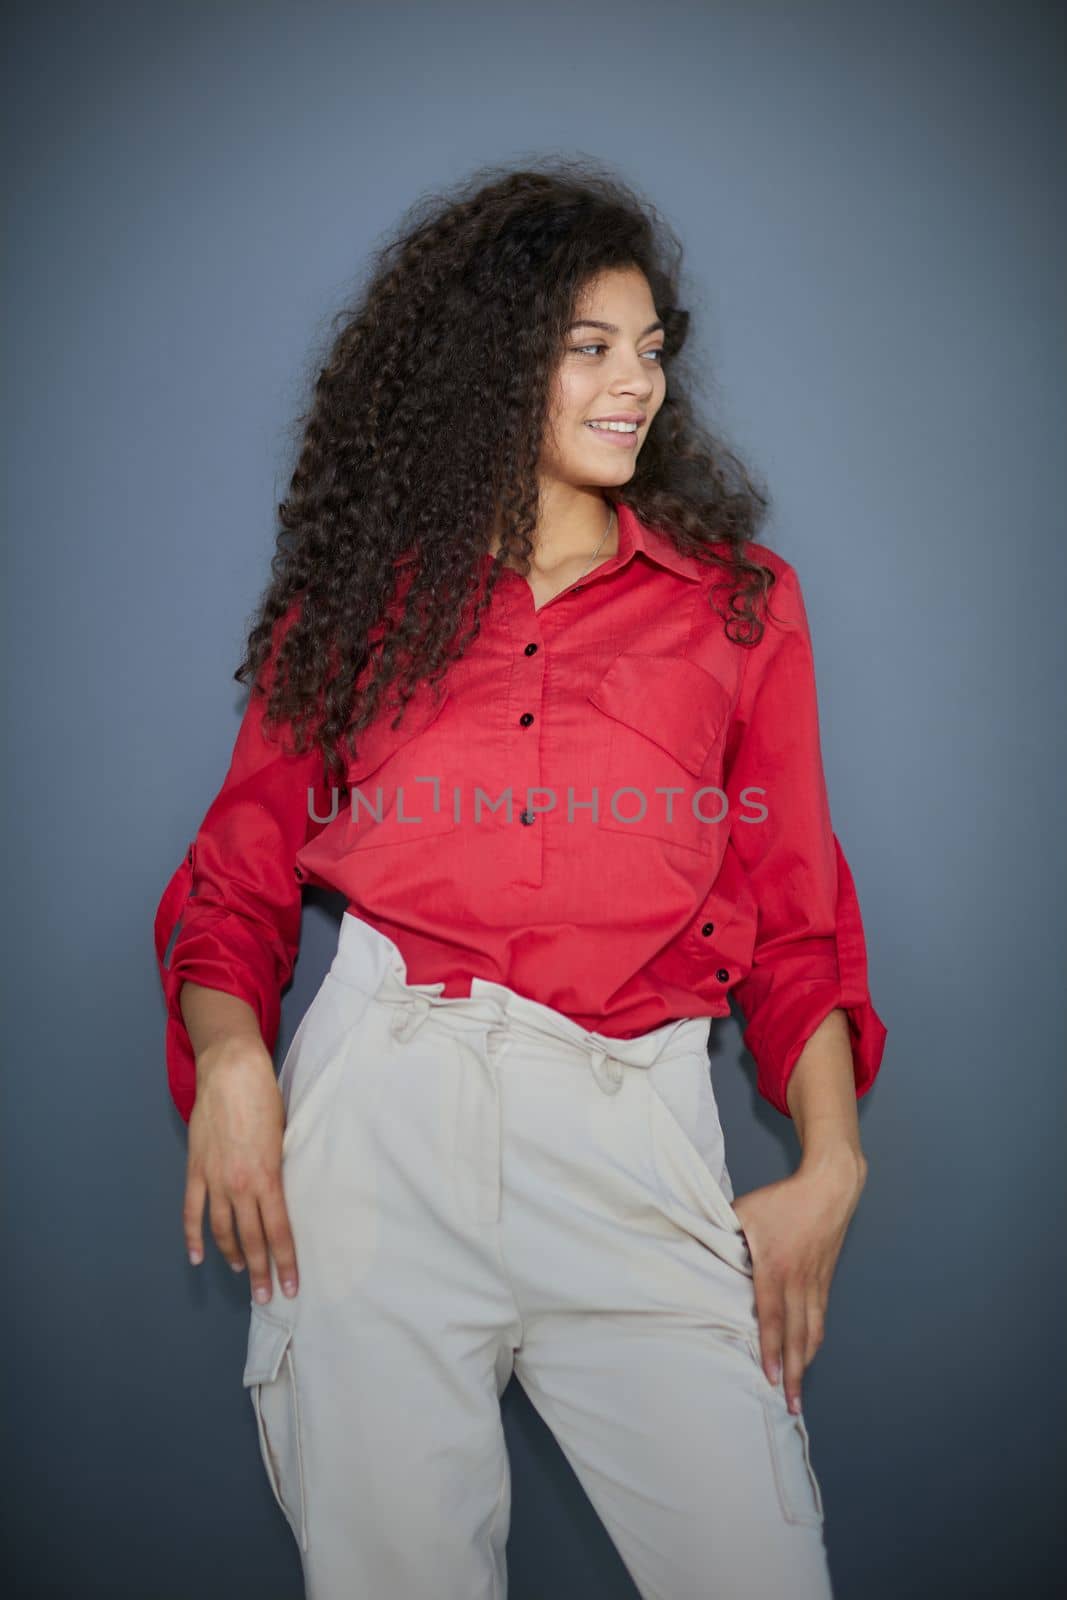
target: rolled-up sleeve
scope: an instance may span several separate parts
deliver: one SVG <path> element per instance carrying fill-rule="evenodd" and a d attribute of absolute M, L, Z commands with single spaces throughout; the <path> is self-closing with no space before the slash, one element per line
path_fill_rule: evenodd
<path fill-rule="evenodd" d="M 186 980 L 239 997 L 254 1009 L 267 1050 L 273 1052 L 279 1027 L 281 992 L 291 975 L 299 948 L 302 886 L 294 855 L 328 818 L 332 797 L 320 752 L 313 742 L 303 756 L 285 752 L 277 729 L 268 737 L 262 722 L 267 694 L 253 692 L 240 724 L 226 777 L 159 901 L 154 926 L 156 955 L 167 1008 L 166 1059 L 170 1093 L 184 1121 L 190 1118 L 196 1095 L 195 1058 L 178 1001 Z M 281 643 L 299 608 L 296 602 L 275 626 L 271 651 L 258 682 L 268 692 Z M 166 949 L 180 923 L 167 964 Z"/>
<path fill-rule="evenodd" d="M 772 589 L 763 638 L 749 653 L 726 756 L 724 782 L 733 819 L 728 846 L 739 854 L 757 902 L 757 928 L 751 968 L 733 990 L 746 1025 L 742 1040 L 756 1063 L 758 1092 L 787 1117 L 786 1087 L 805 1043 L 832 1010 L 842 1008 L 848 1020 L 857 1099 L 869 1090 L 881 1065 L 887 1030 L 873 1007 L 868 985 L 866 941 L 853 877 L 832 825 L 822 759 L 813 653 L 804 600 L 795 570 L 779 558 L 778 578 Z"/>

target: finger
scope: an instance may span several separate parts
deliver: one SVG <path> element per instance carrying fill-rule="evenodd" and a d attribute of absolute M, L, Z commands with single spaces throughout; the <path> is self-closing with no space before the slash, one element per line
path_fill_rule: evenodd
<path fill-rule="evenodd" d="M 197 1170 L 188 1172 L 183 1203 L 183 1232 L 188 1256 L 191 1263 L 197 1265 L 203 1260 L 204 1252 L 202 1229 L 204 1207 L 207 1191 L 207 1186 L 203 1174 Z"/>
<path fill-rule="evenodd" d="M 823 1342 L 825 1335 L 825 1318 L 826 1300 L 825 1293 L 818 1284 L 814 1284 L 809 1292 L 807 1302 L 807 1344 L 805 1364 L 809 1366 Z"/>
<path fill-rule="evenodd" d="M 279 1169 L 266 1180 L 259 1197 L 259 1207 L 269 1247 L 283 1291 L 290 1296 L 297 1294 L 299 1285 L 295 1245 L 284 1195 L 284 1190 Z"/>
<path fill-rule="evenodd" d="M 209 1191 L 209 1210 L 211 1230 L 219 1250 L 234 1271 L 242 1271 L 245 1264 L 234 1228 L 232 1204 L 224 1189 L 214 1186 Z"/>
<path fill-rule="evenodd" d="M 757 1271 L 754 1275 L 761 1356 L 761 1362 L 769 1383 L 775 1387 L 781 1378 L 784 1325 L 784 1305 L 780 1283 L 768 1279 Z"/>
<path fill-rule="evenodd" d="M 255 1300 L 262 1303 L 270 1299 L 272 1292 L 269 1257 L 256 1194 L 250 1191 L 235 1197 L 234 1208 L 244 1257 L 249 1269 L 250 1291 Z"/>
<path fill-rule="evenodd" d="M 787 1282 L 785 1288 L 785 1332 L 783 1357 L 785 1393 L 789 1410 L 795 1414 L 801 1410 L 801 1386 L 806 1364 L 807 1334 L 807 1295 L 805 1286 Z"/>

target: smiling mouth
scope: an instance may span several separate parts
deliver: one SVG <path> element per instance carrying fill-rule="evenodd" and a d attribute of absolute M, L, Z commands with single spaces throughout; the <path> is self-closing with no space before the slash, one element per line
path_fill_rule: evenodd
<path fill-rule="evenodd" d="M 601 440 L 617 448 L 634 449 L 640 429 L 635 425 L 627 426 L 616 424 L 610 426 L 601 424 L 597 425 L 591 422 L 586 422 L 585 427 Z"/>

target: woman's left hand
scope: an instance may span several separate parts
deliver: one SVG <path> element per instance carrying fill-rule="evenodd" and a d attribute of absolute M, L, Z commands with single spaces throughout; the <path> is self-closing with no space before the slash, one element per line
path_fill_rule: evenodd
<path fill-rule="evenodd" d="M 776 1384 L 784 1366 L 784 1389 L 791 1412 L 800 1412 L 802 1376 L 823 1341 L 830 1286 L 849 1223 L 857 1207 L 867 1177 L 866 1159 L 847 1146 L 835 1152 L 803 1159 L 794 1175 L 736 1197 L 732 1205 L 742 1224 L 752 1258 L 762 1363 L 769 1381 Z"/>

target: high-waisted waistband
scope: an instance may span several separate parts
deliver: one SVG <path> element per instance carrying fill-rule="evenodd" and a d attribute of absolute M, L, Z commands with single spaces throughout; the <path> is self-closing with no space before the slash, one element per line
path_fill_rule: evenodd
<path fill-rule="evenodd" d="M 604 1092 L 613 1093 L 621 1086 L 625 1067 L 648 1068 L 660 1060 L 706 1048 L 710 1024 L 708 1017 L 678 1018 L 633 1039 L 617 1039 L 583 1027 L 561 1012 L 498 983 L 473 977 L 470 997 L 445 998 L 443 981 L 427 984 L 408 984 L 406 962 L 395 942 L 351 912 L 343 915 L 338 947 L 330 971 L 333 978 L 375 999 L 398 1006 L 392 1029 L 398 1039 L 409 1039 L 431 1013 L 454 1022 L 485 1022 L 493 1031 L 495 1048 L 506 1048 L 509 1035 L 550 1037 L 573 1047 L 590 1065 L 594 1077 Z"/>

